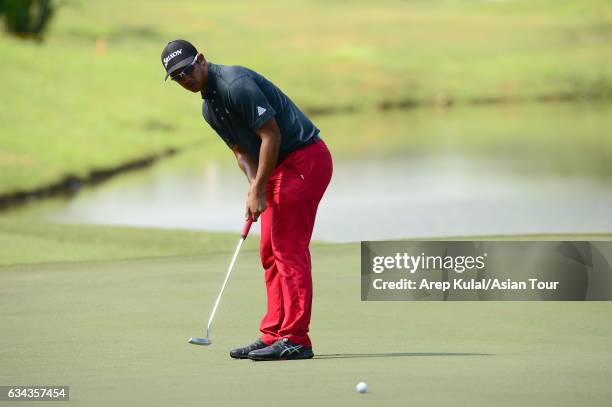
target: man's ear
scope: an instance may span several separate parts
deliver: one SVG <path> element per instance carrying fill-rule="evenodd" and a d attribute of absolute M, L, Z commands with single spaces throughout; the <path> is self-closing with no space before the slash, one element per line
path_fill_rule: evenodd
<path fill-rule="evenodd" d="M 197 62 L 201 64 L 201 63 L 205 62 L 205 58 L 203 54 L 201 53 L 199 53 L 197 57 Z"/>

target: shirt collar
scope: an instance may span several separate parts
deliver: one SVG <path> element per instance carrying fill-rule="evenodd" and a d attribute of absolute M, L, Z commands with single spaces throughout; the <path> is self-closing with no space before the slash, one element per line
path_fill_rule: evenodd
<path fill-rule="evenodd" d="M 208 77 L 205 89 L 201 91 L 202 99 L 213 99 L 213 93 L 216 89 L 216 85 L 217 65 L 210 62 L 208 62 Z"/>

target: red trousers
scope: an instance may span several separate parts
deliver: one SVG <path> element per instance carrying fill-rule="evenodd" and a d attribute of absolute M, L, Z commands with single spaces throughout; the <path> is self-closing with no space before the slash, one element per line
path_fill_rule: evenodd
<path fill-rule="evenodd" d="M 265 276 L 267 295 L 267 311 L 260 324 L 261 338 L 268 345 L 281 338 L 286 338 L 295 343 L 312 347 L 308 333 L 311 316 L 312 296 L 312 281 L 309 245 L 315 221 L 318 205 L 330 181 L 332 173 L 332 161 L 330 153 L 323 141 L 319 139 L 316 143 L 306 146 L 291 153 L 276 167 L 269 180 L 267 187 L 267 208 L 261 215 L 261 231 L 260 254 Z"/>

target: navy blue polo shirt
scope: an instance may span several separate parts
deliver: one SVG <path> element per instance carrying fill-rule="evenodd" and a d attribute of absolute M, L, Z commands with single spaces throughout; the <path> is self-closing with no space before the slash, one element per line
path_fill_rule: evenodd
<path fill-rule="evenodd" d="M 282 135 L 279 155 L 279 162 L 289 153 L 312 142 L 319 135 L 319 130 L 280 89 L 261 75 L 245 67 L 218 65 L 208 62 L 208 78 L 205 90 L 202 93 L 203 102 L 202 113 L 206 121 L 231 148 L 236 144 L 241 147 L 258 163 L 261 140 L 255 132 L 274 116 Z"/>

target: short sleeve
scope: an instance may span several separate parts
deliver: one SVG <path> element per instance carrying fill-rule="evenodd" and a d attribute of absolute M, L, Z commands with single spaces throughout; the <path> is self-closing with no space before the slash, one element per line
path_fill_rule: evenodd
<path fill-rule="evenodd" d="M 227 137 L 220 132 L 217 132 L 217 133 L 220 137 L 230 149 L 234 149 L 233 148 L 236 143 L 228 137 Z"/>
<path fill-rule="evenodd" d="M 251 131 L 255 132 L 260 128 L 271 118 L 275 116 L 276 112 L 270 104 L 268 100 L 257 84 L 252 78 L 246 76 L 237 80 L 230 86 L 229 93 L 229 98 L 231 109 L 242 118 L 245 124 Z"/>

